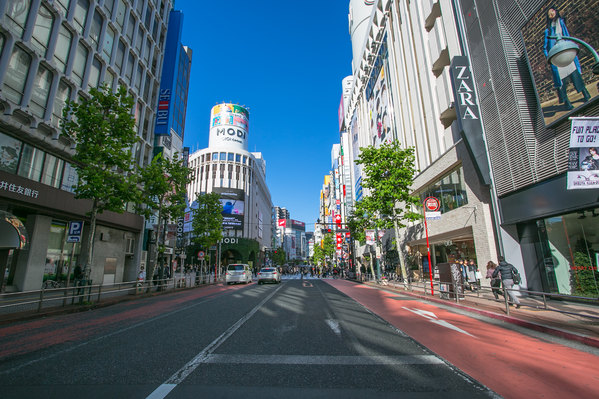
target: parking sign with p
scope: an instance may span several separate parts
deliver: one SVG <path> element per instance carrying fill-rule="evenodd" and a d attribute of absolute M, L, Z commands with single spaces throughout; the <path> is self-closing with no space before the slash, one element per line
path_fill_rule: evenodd
<path fill-rule="evenodd" d="M 68 229 L 67 242 L 72 243 L 74 243 L 81 242 L 81 238 L 84 222 L 82 221 L 70 221 L 68 225 Z"/>

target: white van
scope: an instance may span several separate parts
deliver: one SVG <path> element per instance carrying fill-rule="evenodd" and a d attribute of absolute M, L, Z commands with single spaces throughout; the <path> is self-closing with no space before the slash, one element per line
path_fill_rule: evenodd
<path fill-rule="evenodd" d="M 242 283 L 246 284 L 252 282 L 252 272 L 249 265 L 245 264 L 229 264 L 227 267 L 225 279 L 227 285 L 234 283 Z"/>

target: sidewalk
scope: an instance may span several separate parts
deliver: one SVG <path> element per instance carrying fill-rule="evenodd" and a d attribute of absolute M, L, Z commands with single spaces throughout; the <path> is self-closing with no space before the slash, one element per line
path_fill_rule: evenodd
<path fill-rule="evenodd" d="M 386 285 L 381 285 L 375 282 L 364 282 L 364 284 L 381 289 L 437 303 L 511 323 L 519 326 L 599 348 L 599 300 L 596 305 L 560 300 L 547 300 L 547 310 L 545 310 L 542 298 L 532 297 L 520 297 L 521 307 L 517 309 L 511 305 L 508 316 L 502 296 L 497 302 L 490 291 L 483 290 L 479 295 L 466 290 L 466 296 L 456 302 L 455 298 L 449 299 L 441 299 L 435 290 L 435 296 L 430 296 L 430 290 L 425 294 L 423 287 L 415 287 L 411 290 L 404 289 L 403 285 L 398 283 L 390 283 Z M 593 316 L 595 318 L 585 317 L 581 315 Z"/>

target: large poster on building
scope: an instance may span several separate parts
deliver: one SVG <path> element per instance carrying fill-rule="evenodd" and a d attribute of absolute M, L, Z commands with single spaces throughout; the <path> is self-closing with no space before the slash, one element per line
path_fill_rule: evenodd
<path fill-rule="evenodd" d="M 214 188 L 213 192 L 220 194 L 220 201 L 223 207 L 222 212 L 223 220 L 222 225 L 223 229 L 229 229 L 242 230 L 243 228 L 245 208 L 245 198 L 244 191 L 239 189 L 218 188 Z"/>
<path fill-rule="evenodd" d="M 209 147 L 225 146 L 226 148 L 248 150 L 247 138 L 249 127 L 249 111 L 240 105 L 225 103 L 214 106 L 211 111 L 210 122 Z"/>
<path fill-rule="evenodd" d="M 360 153 L 359 136 L 358 122 L 357 115 L 357 107 L 352 117 L 350 127 L 351 141 L 353 165 L 353 180 L 355 196 L 356 201 L 360 200 L 362 196 L 361 173 L 361 166 L 355 162 L 359 157 Z"/>
<path fill-rule="evenodd" d="M 392 115 L 393 111 L 389 89 L 389 81 L 388 72 L 389 68 L 388 57 L 387 37 L 385 35 L 383 39 L 368 82 L 366 86 L 365 92 L 368 105 L 368 119 L 370 135 L 370 144 L 378 148 L 383 143 L 390 143 L 393 139 L 392 127 L 393 119 Z"/>
<path fill-rule="evenodd" d="M 569 153 L 567 179 L 567 189 L 586 189 L 599 188 L 599 118 L 582 118 L 572 118 Z"/>
<path fill-rule="evenodd" d="M 549 53 L 558 42 L 557 35 L 568 36 L 585 41 L 595 49 L 599 48 L 599 10 L 599 0 L 588 0 L 584 2 L 584 10 L 589 10 L 582 13 L 581 2 L 570 0 L 548 0 L 523 27 L 522 33 L 528 59 L 545 123 L 549 125 L 567 115 L 576 109 L 596 99 L 598 94 L 597 85 L 599 75 L 592 74 L 592 68 L 595 62 L 592 54 L 580 44 L 578 56 L 568 64 L 560 67 L 549 64 L 548 59 Z"/>

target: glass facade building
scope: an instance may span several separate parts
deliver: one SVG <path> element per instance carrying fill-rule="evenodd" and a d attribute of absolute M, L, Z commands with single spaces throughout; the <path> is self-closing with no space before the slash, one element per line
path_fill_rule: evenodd
<path fill-rule="evenodd" d="M 59 133 L 62 111 L 67 100 L 75 101 L 93 88 L 105 84 L 113 90 L 125 85 L 135 102 L 134 112 L 139 140 L 133 149 L 138 165 L 146 165 L 152 157 L 154 141 L 154 127 L 169 16 L 172 6 L 172 0 L 0 0 L 0 7 L 0 152 L 0 188 L 0 209 L 18 217 L 27 228 L 29 242 L 27 250 L 0 250 L 0 266 L 3 289 L 21 290 L 40 289 L 45 270 L 38 266 L 56 260 L 64 270 L 75 267 L 86 248 L 72 248 L 64 242 L 64 231 L 69 221 L 85 220 L 88 204 L 73 197 L 73 189 L 77 182 L 77 175 L 71 163 L 73 143 Z M 107 212 L 101 216 L 96 234 L 98 240 L 91 277 L 94 282 L 135 279 L 139 255 L 126 250 L 127 242 L 138 241 L 143 227 L 142 218 L 132 213 L 118 215 Z M 115 275 L 107 276 L 104 272 L 106 262 L 114 264 L 114 256 L 117 260 Z M 113 253 L 110 260 L 103 255 L 107 250 Z"/>

